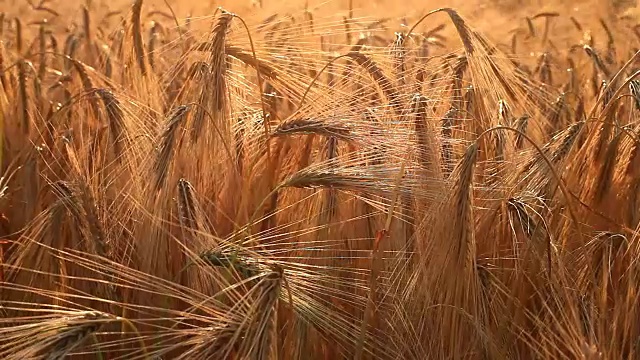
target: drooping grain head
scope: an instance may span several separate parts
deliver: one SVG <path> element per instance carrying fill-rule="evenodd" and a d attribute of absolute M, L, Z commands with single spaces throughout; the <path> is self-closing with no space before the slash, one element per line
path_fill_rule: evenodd
<path fill-rule="evenodd" d="M 174 156 L 179 150 L 182 142 L 182 133 L 179 129 L 184 126 L 185 120 L 190 109 L 188 106 L 178 106 L 167 116 L 164 128 L 160 137 L 160 145 L 159 152 L 153 164 L 153 169 L 155 180 L 154 185 L 157 192 L 163 188 L 171 167 Z"/>

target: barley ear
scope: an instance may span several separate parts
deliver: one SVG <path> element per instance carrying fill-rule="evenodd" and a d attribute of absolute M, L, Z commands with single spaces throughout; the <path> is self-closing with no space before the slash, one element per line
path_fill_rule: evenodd
<path fill-rule="evenodd" d="M 133 33 L 134 51 L 136 59 L 142 75 L 145 76 L 147 73 L 147 65 L 145 61 L 145 53 L 143 40 L 142 35 L 141 19 L 141 15 L 143 0 L 135 0 L 135 1 L 132 7 L 132 11 L 131 20 L 133 29 Z"/>

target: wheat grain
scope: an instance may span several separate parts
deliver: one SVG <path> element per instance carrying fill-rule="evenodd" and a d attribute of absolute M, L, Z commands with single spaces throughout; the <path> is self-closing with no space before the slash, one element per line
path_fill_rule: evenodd
<path fill-rule="evenodd" d="M 399 113 L 400 111 L 400 101 L 399 96 L 395 88 L 387 77 L 372 59 L 359 52 L 351 52 L 346 55 L 354 60 L 360 66 L 366 70 L 369 74 L 377 83 L 381 90 L 387 98 L 392 107 Z"/>
<path fill-rule="evenodd" d="M 20 110 L 20 121 L 24 134 L 28 136 L 30 132 L 31 125 L 31 121 L 29 111 L 29 100 L 27 94 L 26 73 L 27 69 L 27 63 L 23 60 L 19 60 L 18 65 L 18 94 Z"/>
<path fill-rule="evenodd" d="M 143 43 L 141 23 L 141 15 L 143 0 L 136 0 L 133 4 L 132 9 L 131 20 L 133 32 L 133 42 L 135 55 L 138 66 L 143 77 L 147 74 L 147 65 L 145 61 L 145 52 Z"/>
<path fill-rule="evenodd" d="M 153 165 L 153 169 L 155 174 L 155 180 L 154 185 L 156 190 L 162 189 L 166 180 L 176 148 L 178 148 L 182 138 L 180 137 L 179 130 L 185 120 L 190 109 L 188 106 L 178 106 L 171 111 L 167 116 L 163 131 L 161 135 L 160 146 L 159 152 Z"/>
<path fill-rule="evenodd" d="M 154 21 L 149 31 L 149 35 L 147 49 L 148 47 L 148 62 L 150 67 L 152 71 L 155 70 L 155 63 L 154 54 L 156 50 L 156 43 L 158 36 L 159 24 Z"/>
<path fill-rule="evenodd" d="M 64 69 L 67 73 L 73 66 L 73 60 L 75 57 L 75 53 L 78 47 L 78 39 L 75 34 L 71 34 L 66 38 L 63 53 L 65 56 L 65 67 Z"/>
<path fill-rule="evenodd" d="M 97 89 L 96 92 L 100 98 L 105 109 L 106 108 L 108 124 L 110 131 L 110 136 L 113 146 L 116 159 L 122 164 L 123 149 L 122 144 L 124 142 L 126 147 L 128 143 L 125 132 L 125 126 L 124 117 L 121 106 L 119 102 L 112 92 L 106 89 Z"/>
<path fill-rule="evenodd" d="M 452 139 L 452 134 L 454 122 L 457 118 L 458 113 L 458 109 L 452 106 L 442 118 L 441 133 L 443 139 L 441 147 L 441 156 L 445 174 L 448 175 L 452 172 L 453 168 L 454 159 L 453 158 L 453 148 L 451 143 Z"/>
<path fill-rule="evenodd" d="M 297 134 L 316 134 L 331 137 L 335 137 L 347 141 L 355 141 L 354 137 L 349 127 L 338 123 L 333 125 L 330 118 L 327 122 L 319 119 L 307 119 L 301 118 L 287 121 L 278 126 L 274 131 L 272 136 L 279 136 Z"/>

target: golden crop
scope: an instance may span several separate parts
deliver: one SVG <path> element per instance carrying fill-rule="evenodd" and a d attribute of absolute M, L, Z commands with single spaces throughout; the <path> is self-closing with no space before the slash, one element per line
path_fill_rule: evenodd
<path fill-rule="evenodd" d="M 0 255 L 0 358 L 9 359 L 477 359 L 640 359 L 640 245 L 640 77 L 640 29 L 635 8 L 623 1 L 534 2 L 526 0 L 452 1 L 445 6 L 415 1 L 399 4 L 381 0 L 314 3 L 239 0 L 195 5 L 185 1 L 113 1 L 6 0 L 0 3 Z"/>

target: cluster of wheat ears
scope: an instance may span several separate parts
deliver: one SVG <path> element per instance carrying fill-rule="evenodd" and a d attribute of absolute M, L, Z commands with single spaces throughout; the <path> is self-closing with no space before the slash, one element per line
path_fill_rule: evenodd
<path fill-rule="evenodd" d="M 640 78 L 639 28 L 630 17 L 586 23 L 563 13 L 542 12 L 513 23 L 515 30 L 504 44 L 485 37 L 455 10 L 446 8 L 423 13 L 403 26 L 381 19 L 356 18 L 351 10 L 344 18 L 319 20 L 308 7 L 294 15 L 277 14 L 252 22 L 221 8 L 199 20 L 202 30 L 176 15 L 169 4 L 162 10 L 149 10 L 138 0 L 124 11 L 96 11 L 86 4 L 76 27 L 60 28 L 55 8 L 43 0 L 21 18 L 2 15 L 0 22 L 0 251 L 0 359 L 354 359 L 631 359 L 640 357 L 640 198 Z M 564 22 L 576 41 L 566 46 L 555 41 L 550 24 Z"/>

